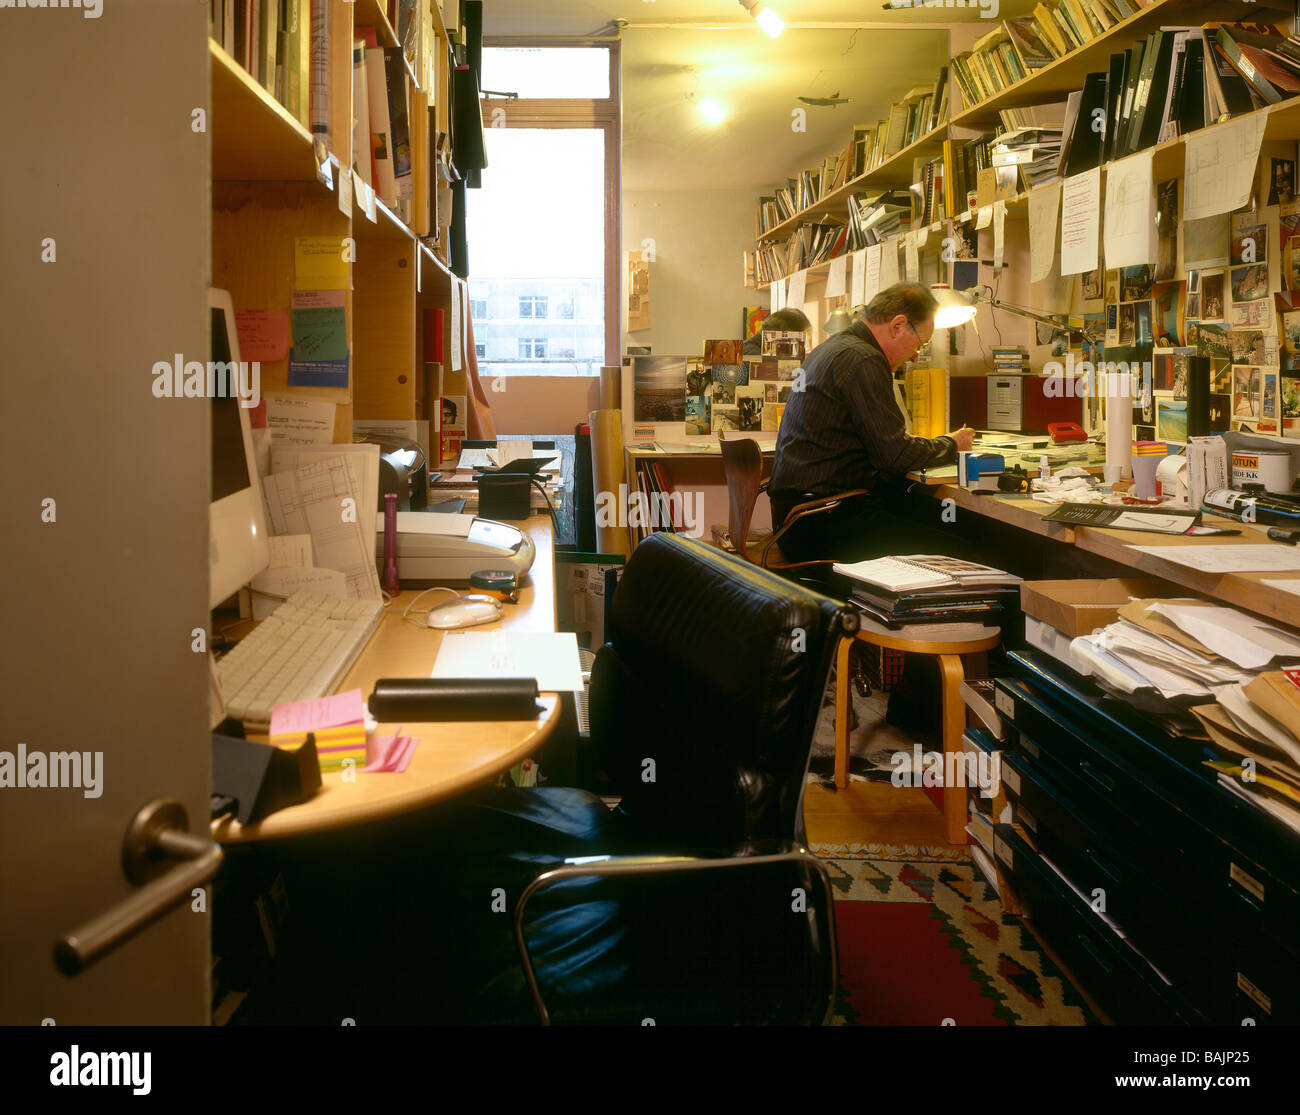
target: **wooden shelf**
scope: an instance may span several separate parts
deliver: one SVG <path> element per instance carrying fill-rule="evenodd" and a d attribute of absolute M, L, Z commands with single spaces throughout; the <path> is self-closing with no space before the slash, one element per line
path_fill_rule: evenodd
<path fill-rule="evenodd" d="M 1107 69 L 1110 55 L 1124 50 L 1131 42 L 1163 26 L 1196 26 L 1208 21 L 1247 18 L 1263 6 L 1248 0 L 1155 0 L 1151 4 L 1069 53 L 1030 74 L 1005 90 L 952 116 L 951 123 L 954 127 L 977 128 L 997 122 L 999 110 L 1028 105 L 1056 103 L 1065 100 L 1070 92 L 1080 89 L 1087 74 Z M 961 88 L 954 75 L 952 79 L 959 92 Z"/>
<path fill-rule="evenodd" d="M 317 177 L 313 138 L 309 131 L 214 40 L 209 39 L 211 66 L 211 100 L 209 125 L 212 139 L 212 174 L 216 180 L 271 180 L 310 181 Z"/>
<path fill-rule="evenodd" d="M 821 216 L 829 215 L 842 208 L 850 195 L 861 191 L 911 185 L 914 158 L 930 158 L 941 153 L 948 126 L 944 122 L 871 170 L 839 187 L 819 201 L 770 229 L 759 240 L 760 244 L 789 236 L 800 224 Z"/>

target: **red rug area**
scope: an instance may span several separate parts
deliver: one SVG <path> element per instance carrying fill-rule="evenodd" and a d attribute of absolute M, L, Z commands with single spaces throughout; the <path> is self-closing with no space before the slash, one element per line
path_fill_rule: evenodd
<path fill-rule="evenodd" d="M 824 846 L 813 849 L 825 860 L 835 893 L 840 980 L 834 1023 L 844 1025 L 920 1026 L 949 1025 L 1089 1025 L 1097 1022 L 1076 991 L 1013 915 L 1003 915 L 998 897 L 963 851 L 956 849 L 865 849 L 860 846 Z M 919 858 L 899 858 L 907 852 Z"/>

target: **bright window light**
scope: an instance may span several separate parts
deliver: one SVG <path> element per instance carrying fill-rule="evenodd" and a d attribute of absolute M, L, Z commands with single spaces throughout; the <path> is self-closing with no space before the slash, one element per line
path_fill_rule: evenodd
<path fill-rule="evenodd" d="M 757 11 L 756 18 L 759 25 L 766 34 L 773 38 L 779 37 L 783 33 L 785 25 L 780 16 L 770 9 L 763 7 Z"/>
<path fill-rule="evenodd" d="M 709 122 L 716 125 L 721 123 L 726 117 L 726 111 L 719 103 L 709 97 L 699 101 L 699 111 L 702 117 Z"/>

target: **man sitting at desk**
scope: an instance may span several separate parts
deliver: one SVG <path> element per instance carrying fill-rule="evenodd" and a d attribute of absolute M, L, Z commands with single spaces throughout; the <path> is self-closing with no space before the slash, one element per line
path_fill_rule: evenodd
<path fill-rule="evenodd" d="M 957 451 L 971 448 L 973 432 L 965 428 L 935 439 L 909 436 L 894 390 L 893 372 L 911 359 L 932 336 L 937 302 L 929 290 L 919 283 L 902 282 L 878 293 L 866 307 L 865 316 L 814 349 L 803 363 L 803 389 L 792 391 L 781 421 L 769 488 L 774 524 L 779 525 L 797 503 L 845 491 L 865 488 L 869 494 L 849 500 L 833 511 L 805 517 L 780 538 L 782 554 L 794 561 L 834 558 L 843 562 L 896 554 L 948 552 L 956 540 L 938 529 L 939 501 L 917 501 L 917 506 L 936 522 L 933 530 L 906 516 L 903 478 L 906 472 L 955 462 Z"/>

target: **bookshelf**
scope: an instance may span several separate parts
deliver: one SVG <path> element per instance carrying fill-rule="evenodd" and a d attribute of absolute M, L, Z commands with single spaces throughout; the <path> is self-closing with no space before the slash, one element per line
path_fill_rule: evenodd
<path fill-rule="evenodd" d="M 448 315 L 465 297 L 465 283 L 451 272 L 444 256 L 450 214 L 438 206 L 429 180 L 431 143 L 449 128 L 450 49 L 459 29 L 449 30 L 437 0 L 418 0 L 428 34 L 415 66 L 403 58 L 410 131 L 413 198 L 406 221 L 376 197 L 353 191 L 350 204 L 342 204 L 339 190 L 342 168 L 352 166 L 352 43 L 356 27 L 374 27 L 380 46 L 399 44 L 385 0 L 324 0 L 327 22 L 328 141 L 315 136 L 213 37 L 207 42 L 211 68 L 212 200 L 212 285 L 229 290 L 237 309 L 289 311 L 295 286 L 294 243 L 301 236 L 329 236 L 353 241 L 354 255 L 344 296 L 350 379 L 346 387 L 289 386 L 287 359 L 262 364 L 262 393 L 334 402 L 334 442 L 350 442 L 353 419 L 413 420 L 421 416 L 423 381 L 422 313 L 438 307 Z M 450 367 L 452 329 L 445 328 L 444 351 L 426 357 Z M 457 364 L 465 357 L 463 334 Z M 433 248 L 421 238 L 436 235 Z"/>

